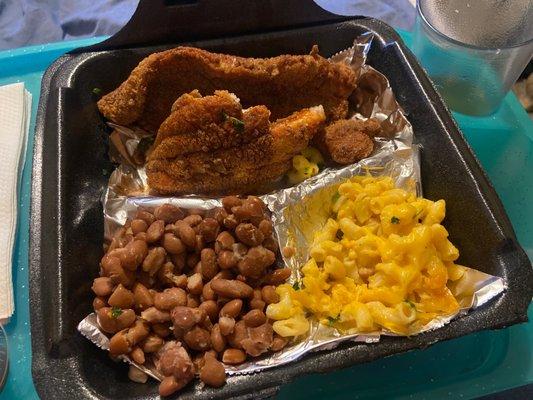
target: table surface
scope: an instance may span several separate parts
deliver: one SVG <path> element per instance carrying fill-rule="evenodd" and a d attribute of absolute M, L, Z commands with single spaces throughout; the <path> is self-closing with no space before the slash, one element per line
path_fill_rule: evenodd
<path fill-rule="evenodd" d="M 303 376 L 282 388 L 279 397 L 283 399 L 316 398 L 336 398 L 365 399 L 389 398 L 404 399 L 473 398 L 532 383 L 533 379 L 533 305 L 529 310 L 530 322 L 497 331 L 483 331 L 446 342 L 438 343 L 428 349 L 413 351 L 327 374 Z M 19 190 L 18 230 L 13 259 L 13 275 L 15 290 L 15 313 L 6 329 L 8 335 L 10 364 L 6 385 L 0 393 L 0 400 L 38 399 L 31 376 L 31 341 L 28 296 L 28 238 L 34 127 L 42 75 L 51 62 L 64 53 L 74 48 L 95 43 L 104 38 L 82 40 L 29 47 L 0 53 L 0 85 L 22 81 L 32 95 L 32 113 L 26 160 Z M 512 222 L 519 240 L 531 259 L 533 259 L 533 130 L 533 124 L 514 96 L 509 93 L 498 113 L 487 118 L 475 118 L 454 114 L 467 140 L 486 171 L 501 199 Z M 409 33 L 400 32 L 408 46 L 410 41 Z"/>

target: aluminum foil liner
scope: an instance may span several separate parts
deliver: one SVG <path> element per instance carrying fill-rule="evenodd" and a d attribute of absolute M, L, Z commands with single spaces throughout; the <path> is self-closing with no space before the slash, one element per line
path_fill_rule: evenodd
<path fill-rule="evenodd" d="M 396 185 L 421 195 L 419 148 L 414 142 L 413 129 L 396 100 L 387 78 L 365 62 L 373 38 L 373 34 L 364 34 L 356 39 L 353 46 L 333 56 L 332 61 L 347 63 L 358 75 L 358 86 L 350 99 L 352 113 L 351 118 L 364 119 L 372 117 L 381 120 L 383 136 L 375 139 L 375 147 L 371 156 L 355 164 L 336 169 L 328 167 L 315 176 L 293 187 L 283 188 L 261 196 L 272 212 L 273 223 L 281 248 L 292 245 L 296 250 L 295 256 L 283 262 L 292 269 L 291 283 L 300 279 L 300 268 L 307 261 L 312 232 L 321 228 L 327 219 L 333 194 L 340 183 L 355 175 L 368 174 L 392 177 Z M 139 207 L 151 209 L 166 202 L 185 208 L 211 209 L 220 205 L 220 199 L 198 197 L 194 195 L 179 197 L 159 197 L 151 196 L 143 166 L 142 149 L 149 145 L 154 138 L 142 130 L 109 124 L 114 130 L 110 139 L 110 158 L 120 164 L 110 177 L 108 188 L 102 198 L 105 222 L 105 237 L 110 240 L 114 232 L 133 216 Z M 335 329 L 313 321 L 308 336 L 298 338 L 281 351 L 258 358 L 237 366 L 225 366 L 228 374 L 247 374 L 289 363 L 312 351 L 330 349 L 345 341 L 351 341 L 371 343 L 379 341 L 381 335 L 396 335 L 385 331 L 361 334 L 344 335 Z M 457 314 L 437 317 L 417 333 L 441 327 L 453 319 L 487 302 L 505 290 L 505 280 L 468 268 L 463 277 L 450 288 L 459 301 L 461 308 Z M 79 323 L 78 330 L 91 341 L 103 349 L 108 350 L 109 339 L 98 327 L 96 315 L 92 313 Z M 153 367 L 138 365 L 123 355 L 122 360 L 130 363 L 154 378 L 160 380 L 160 375 Z"/>

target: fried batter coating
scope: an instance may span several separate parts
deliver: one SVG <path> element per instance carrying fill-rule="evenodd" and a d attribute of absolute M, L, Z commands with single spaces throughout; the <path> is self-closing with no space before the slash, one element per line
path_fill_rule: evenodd
<path fill-rule="evenodd" d="M 311 139 L 323 126 L 326 117 L 322 106 L 313 107 L 296 112 L 269 125 L 267 110 L 263 107 L 259 106 L 243 111 L 242 116 L 244 125 L 226 120 L 218 123 L 217 127 L 226 133 L 228 139 L 225 143 L 222 136 L 216 136 L 223 141 L 209 140 L 210 146 L 206 151 L 185 152 L 183 148 L 189 149 L 198 148 L 197 144 L 186 144 L 179 150 L 174 149 L 176 137 L 186 143 L 186 134 L 176 135 L 168 134 L 163 140 L 155 139 L 159 143 L 149 156 L 146 170 L 150 187 L 162 194 L 196 193 L 207 194 L 219 194 L 249 191 L 281 177 L 290 167 L 292 157 L 306 147 Z M 162 129 L 170 118 L 178 126 L 181 113 L 183 108 L 178 107 L 162 125 Z M 212 132 L 218 132 L 210 127 L 208 132 L 203 125 L 197 129 L 205 137 Z M 195 143 L 196 133 L 192 132 L 188 136 Z M 239 141 L 239 136 L 247 138 Z M 209 127 L 213 124 L 206 122 Z"/>
<path fill-rule="evenodd" d="M 102 97 L 98 103 L 99 109 L 107 119 L 121 125 L 136 124 L 151 132 L 156 132 L 163 121 L 169 116 L 173 102 L 181 95 L 197 89 L 204 94 L 210 94 L 219 89 L 225 89 L 239 97 L 243 106 L 265 105 L 271 112 L 273 119 L 285 117 L 298 110 L 319 105 L 323 105 L 327 118 L 331 121 L 346 117 L 348 109 L 348 98 L 355 88 L 356 75 L 347 65 L 328 61 L 314 52 L 309 55 L 286 55 L 270 58 L 246 58 L 214 53 L 195 48 L 185 47 L 178 47 L 166 51 L 153 54 L 144 59 L 132 72 L 128 79 L 112 92 Z"/>
<path fill-rule="evenodd" d="M 329 154 L 332 160 L 340 164 L 351 164 L 369 156 L 372 153 L 374 146 L 372 138 L 381 132 L 381 127 L 379 122 L 374 119 L 369 119 L 364 121 L 351 119 L 349 120 L 339 120 L 326 127 L 321 137 L 317 138 L 317 145 L 324 154 Z"/>
<path fill-rule="evenodd" d="M 237 97 L 226 91 L 216 91 L 213 96 L 201 97 L 198 90 L 179 97 L 172 107 L 173 111 L 160 127 L 154 145 L 152 158 L 172 158 L 200 151 L 207 152 L 223 148 L 228 148 L 239 146 L 268 133 L 270 112 L 265 106 L 257 106 L 247 109 L 244 113 Z"/>

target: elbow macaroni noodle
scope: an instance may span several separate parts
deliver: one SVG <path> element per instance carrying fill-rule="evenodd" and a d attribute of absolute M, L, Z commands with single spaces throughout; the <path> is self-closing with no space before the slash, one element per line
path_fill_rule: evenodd
<path fill-rule="evenodd" d="M 347 334 L 385 330 L 405 336 L 417 331 L 435 317 L 457 313 L 459 305 L 447 286 L 447 282 L 461 279 L 465 268 L 453 262 L 460 256 L 457 249 L 448 239 L 448 233 L 441 223 L 445 215 L 445 201 L 441 200 L 434 202 L 395 187 L 390 177 L 357 176 L 340 185 L 333 200 L 332 215 L 321 231 L 316 232 L 308 261 L 302 268 L 303 280 L 293 286 L 286 284 L 277 287 L 280 302 L 267 306 L 267 316 L 276 321 L 272 327 L 280 336 L 289 337 L 305 334 L 310 328 L 309 319 L 316 318 L 323 324 L 332 326 Z"/>
<path fill-rule="evenodd" d="M 289 182 L 292 185 L 299 183 L 319 173 L 319 166 L 324 165 L 324 160 L 320 152 L 316 149 L 312 147 L 306 147 L 300 154 L 293 157 L 292 162 L 292 169 L 287 174 Z"/>

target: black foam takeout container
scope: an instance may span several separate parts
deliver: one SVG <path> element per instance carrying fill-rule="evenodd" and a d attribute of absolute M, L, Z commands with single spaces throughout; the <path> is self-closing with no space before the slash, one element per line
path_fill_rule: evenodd
<path fill-rule="evenodd" d="M 421 159 L 422 181 L 425 196 L 431 199 L 445 199 L 447 204 L 446 226 L 453 242 L 461 251 L 460 263 L 505 278 L 508 290 L 495 300 L 437 330 L 409 338 L 385 337 L 376 344 L 346 343 L 333 350 L 309 354 L 296 362 L 252 375 L 231 377 L 222 389 L 201 388 L 197 381 L 178 394 L 183 398 L 203 398 L 256 397 L 274 395 L 281 385 L 305 373 L 326 372 L 432 344 L 480 330 L 500 328 L 525 321 L 527 308 L 533 293 L 533 276 L 530 262 L 519 245 L 501 202 L 442 101 L 424 72 L 394 30 L 380 21 L 364 18 L 345 19 L 326 13 L 309 1 L 167 1 L 142 1 L 130 23 L 114 37 L 101 44 L 62 56 L 49 67 L 43 79 L 35 137 L 30 243 L 31 319 L 34 381 L 40 397 L 54 399 L 97 398 L 113 399 L 130 398 L 157 398 L 157 385 L 152 381 L 144 385 L 128 381 L 126 364 L 113 362 L 107 354 L 76 332 L 76 324 L 91 311 L 92 294 L 90 287 L 102 255 L 103 217 L 100 198 L 113 167 L 107 157 L 107 128 L 97 109 L 93 87 L 106 93 L 117 87 L 144 56 L 183 43 L 217 52 L 256 57 L 308 53 L 313 44 L 318 44 L 322 55 L 329 56 L 350 46 L 355 38 L 366 31 L 376 34 L 367 62 L 387 76 L 414 129 L 416 139 L 422 146 Z"/>

